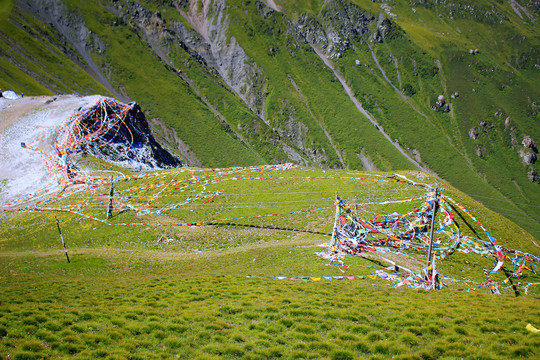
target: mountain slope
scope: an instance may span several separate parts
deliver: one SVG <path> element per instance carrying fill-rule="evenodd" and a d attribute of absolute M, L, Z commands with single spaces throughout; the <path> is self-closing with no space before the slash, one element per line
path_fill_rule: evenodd
<path fill-rule="evenodd" d="M 539 67 L 538 6 L 527 2 L 463 1 L 332 1 L 113 1 L 89 2 L 50 0 L 44 1 L 5 1 L 0 38 L 2 49 L 0 86 L 31 94 L 74 92 L 82 94 L 102 93 L 137 101 L 154 122 L 156 130 L 192 164 L 211 166 L 243 165 L 287 161 L 324 167 L 381 170 L 426 168 L 540 237 L 537 144 L 540 140 L 539 113 Z"/>

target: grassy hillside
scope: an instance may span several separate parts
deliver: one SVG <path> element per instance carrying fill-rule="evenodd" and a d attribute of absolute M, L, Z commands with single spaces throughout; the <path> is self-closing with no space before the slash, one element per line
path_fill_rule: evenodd
<path fill-rule="evenodd" d="M 517 279 L 522 296 L 516 296 L 509 286 L 500 296 L 491 295 L 484 286 L 476 290 L 476 284 L 485 281 L 481 267 L 489 267 L 493 260 L 458 252 L 437 266 L 441 274 L 460 281 L 443 280 L 450 288 L 432 292 L 390 287 L 387 281 L 367 277 L 388 264 L 371 257 L 347 257 L 345 273 L 315 255 L 330 238 L 334 216 L 335 192 L 375 213 L 408 212 L 416 203 L 381 205 L 369 203 L 423 196 L 425 189 L 389 179 L 390 173 L 370 173 L 306 168 L 281 171 L 253 168 L 203 170 L 198 168 L 151 173 L 116 177 L 113 218 L 107 224 L 90 218 L 105 219 L 110 172 L 91 190 L 69 194 L 71 189 L 35 204 L 42 209 L 58 209 L 54 211 L 30 212 L 31 204 L 21 213 L 5 213 L 1 220 L 0 245 L 0 335 L 0 356 L 16 358 L 125 358 L 274 358 L 383 359 L 392 356 L 403 359 L 480 357 L 495 359 L 529 357 L 538 351 L 539 341 L 524 328 L 529 323 L 538 326 L 538 287 L 532 286 L 525 296 L 523 285 L 540 281 L 530 272 Z M 446 183 L 438 183 L 444 192 L 470 211 L 502 245 L 540 254 L 532 236 Z M 487 240 L 481 229 L 464 214 L 455 217 L 463 232 Z M 71 262 L 64 258 L 54 216 L 58 217 Z M 397 263 L 416 264 L 411 258 L 397 255 L 393 258 Z M 209 221 L 222 220 L 196 227 L 170 225 Z M 270 279 L 276 276 L 301 277 L 297 281 Z M 497 282 L 506 277 L 503 273 L 493 275 Z M 403 172 L 408 178 L 415 179 L 416 172 Z M 86 162 L 95 168 L 99 165 L 87 158 Z M 140 210 L 125 211 L 126 204 Z M 332 282 L 320 276 L 334 276 Z M 434 185 L 434 178 L 423 180 Z"/>
<path fill-rule="evenodd" d="M 539 59 L 538 14 L 535 5 L 484 0 L 451 4 L 447 2 L 374 1 L 277 1 L 279 12 L 260 1 L 213 1 L 208 4 L 178 1 L 115 1 L 85 2 L 65 0 L 43 8 L 35 2 L 3 1 L 0 44 L 4 50 L 0 55 L 0 87 L 32 95 L 73 92 L 82 94 L 99 93 L 139 102 L 149 117 L 166 126 L 155 130 L 193 164 L 208 166 L 235 166 L 289 161 L 326 168 L 395 170 L 415 169 L 396 146 L 423 166 L 539 237 L 538 162 L 524 163 L 522 155 L 537 156 L 537 147 L 521 144 L 527 136 L 539 144 Z M 357 108 L 345 90 L 345 86 L 378 124 L 376 128 Z M 335 71 L 328 67 L 314 49 L 328 57 Z M 436 105 L 439 95 L 444 96 L 444 105 Z"/>

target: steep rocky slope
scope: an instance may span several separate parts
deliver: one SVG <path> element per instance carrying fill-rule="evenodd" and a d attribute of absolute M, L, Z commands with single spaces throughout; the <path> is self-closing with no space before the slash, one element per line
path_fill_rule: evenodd
<path fill-rule="evenodd" d="M 389 170 L 422 168 L 447 180 L 540 237 L 537 144 L 540 139 L 540 114 L 538 3 L 527 1 L 378 1 L 364 0 L 296 1 L 184 0 L 79 2 L 69 0 L 7 1 L 0 10 L 0 41 L 3 49 L 0 59 L 0 86 L 31 94 L 76 92 L 82 94 L 101 93 L 139 102 L 162 137 L 192 164 L 209 166 L 288 161 L 324 167 Z"/>

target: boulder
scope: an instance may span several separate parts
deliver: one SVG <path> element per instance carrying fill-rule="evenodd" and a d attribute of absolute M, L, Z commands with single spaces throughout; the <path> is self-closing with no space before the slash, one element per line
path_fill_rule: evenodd
<path fill-rule="evenodd" d="M 537 155 L 533 152 L 529 152 L 521 150 L 520 152 L 520 156 L 522 157 L 523 162 L 527 165 L 533 164 L 535 163 L 537 159 Z"/>
<path fill-rule="evenodd" d="M 522 144 L 524 147 L 532 150 L 536 153 L 538 153 L 538 151 L 535 143 L 533 139 L 529 135 L 525 135 L 523 139 Z"/>
<path fill-rule="evenodd" d="M 531 169 L 528 173 L 527 175 L 528 179 L 532 182 L 540 182 L 540 178 L 537 172 L 533 169 Z"/>
<path fill-rule="evenodd" d="M 478 145 L 474 147 L 475 152 L 478 157 L 482 158 L 487 154 L 487 150 L 484 146 L 480 146 Z"/>
<path fill-rule="evenodd" d="M 474 140 L 476 140 L 478 138 L 479 132 L 478 134 L 478 129 L 475 127 L 474 127 L 469 130 L 469 136 Z"/>

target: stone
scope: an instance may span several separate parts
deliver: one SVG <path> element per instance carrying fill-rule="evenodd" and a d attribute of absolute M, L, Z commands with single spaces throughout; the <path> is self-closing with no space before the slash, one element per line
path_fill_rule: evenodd
<path fill-rule="evenodd" d="M 477 139 L 479 134 L 478 133 L 478 129 L 475 127 L 474 127 L 469 130 L 469 136 L 474 140 L 476 140 Z"/>
<path fill-rule="evenodd" d="M 535 153 L 531 152 L 521 152 L 520 155 L 522 157 L 523 161 L 526 165 L 530 165 L 535 163 L 537 159 L 537 157 Z"/>
<path fill-rule="evenodd" d="M 492 129 L 494 128 L 494 124 L 491 122 L 482 121 L 481 123 L 480 121 L 480 125 L 486 130 L 488 129 Z"/>
<path fill-rule="evenodd" d="M 482 158 L 487 154 L 487 150 L 486 149 L 484 146 L 478 146 L 478 145 L 474 147 L 475 152 L 478 157 Z"/>
<path fill-rule="evenodd" d="M 534 183 L 535 182 L 540 182 L 540 177 L 539 177 L 537 172 L 533 169 L 532 169 L 528 172 L 527 176 L 530 181 Z"/>
<path fill-rule="evenodd" d="M 538 153 L 538 151 L 535 143 L 533 139 L 529 135 L 525 135 L 523 139 L 522 144 L 525 148 L 528 148 L 532 150 L 536 153 Z"/>

